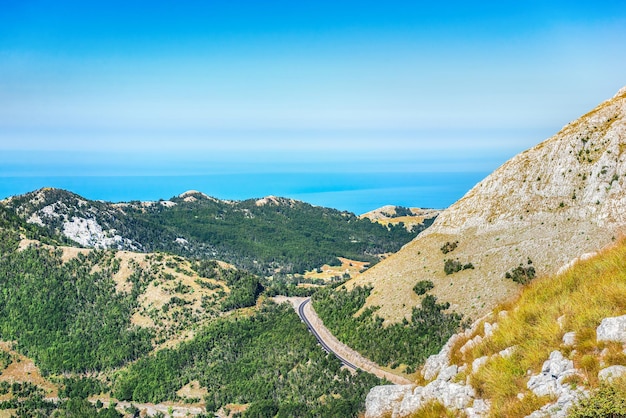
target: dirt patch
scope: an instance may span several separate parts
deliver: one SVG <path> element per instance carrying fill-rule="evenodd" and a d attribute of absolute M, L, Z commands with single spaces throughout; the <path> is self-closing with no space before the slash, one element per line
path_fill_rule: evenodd
<path fill-rule="evenodd" d="M 192 399 L 196 398 L 202 400 L 208 393 L 208 389 L 201 387 L 199 381 L 195 380 L 190 382 L 186 385 L 181 388 L 177 393 L 177 395 L 183 398 Z"/>
<path fill-rule="evenodd" d="M 38 368 L 32 360 L 12 350 L 12 344 L 4 341 L 0 341 L 0 350 L 7 352 L 12 355 L 13 361 L 6 369 L 1 372 L 0 377 L 0 381 L 17 382 L 29 382 L 42 388 L 45 392 L 47 397 L 58 397 L 58 389 L 54 384 L 43 378 Z"/>
<path fill-rule="evenodd" d="M 356 261 L 341 257 L 337 257 L 341 262 L 341 266 L 336 266 L 324 265 L 318 269 L 309 271 L 304 274 L 304 279 L 319 279 L 327 281 L 337 278 L 344 278 L 344 275 L 348 275 L 350 278 L 354 277 L 369 267 L 369 262 Z"/>

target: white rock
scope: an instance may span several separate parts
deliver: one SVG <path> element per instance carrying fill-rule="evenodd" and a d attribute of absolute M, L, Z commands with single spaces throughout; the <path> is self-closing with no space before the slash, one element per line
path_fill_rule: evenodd
<path fill-rule="evenodd" d="M 479 344 L 483 341 L 483 337 L 479 335 L 478 335 L 473 338 L 467 341 L 459 350 L 462 354 L 464 354 Z"/>
<path fill-rule="evenodd" d="M 498 353 L 502 358 L 507 358 L 511 356 L 515 351 L 516 350 L 516 346 L 512 346 L 502 350 Z"/>
<path fill-rule="evenodd" d="M 365 418 L 377 418 L 387 414 L 392 414 L 395 408 L 400 405 L 405 397 L 412 395 L 414 387 L 413 385 L 384 385 L 382 386 L 377 386 L 371 389 L 366 398 L 365 403 L 366 410 L 365 413 Z"/>
<path fill-rule="evenodd" d="M 446 408 L 460 410 L 469 407 L 475 396 L 474 390 L 469 386 L 461 384 L 439 380 L 435 380 L 424 387 L 423 396 L 428 400 L 437 400 L 443 404 Z"/>
<path fill-rule="evenodd" d="M 576 333 L 572 331 L 573 332 L 569 332 L 565 333 L 562 339 L 563 345 L 568 346 L 573 346 L 575 345 L 575 341 Z"/>
<path fill-rule="evenodd" d="M 562 353 L 558 351 L 553 351 L 548 359 L 543 365 L 541 373 L 530 378 L 527 384 L 528 389 L 538 396 L 550 396 L 556 398 L 556 402 L 547 405 L 527 416 L 533 418 L 550 417 L 565 418 L 569 409 L 585 392 L 580 389 L 573 389 L 570 384 L 565 383 L 566 378 L 578 373 L 574 367 L 573 362 L 563 357 Z"/>
<path fill-rule="evenodd" d="M 405 417 L 409 416 L 419 409 L 424 406 L 425 402 L 423 395 L 422 397 L 423 387 L 418 386 L 414 389 L 412 394 L 406 395 L 403 399 L 399 407 L 400 408 L 395 408 L 392 414 L 392 418 L 399 417 Z"/>
<path fill-rule="evenodd" d="M 442 370 L 441 371 L 438 376 L 436 380 L 449 381 L 458 374 L 458 366 L 454 365 L 451 365 Z"/>
<path fill-rule="evenodd" d="M 622 377 L 626 374 L 626 366 L 618 365 L 614 365 L 603 369 L 598 373 L 599 380 L 604 381 L 611 382 L 615 379 Z"/>
<path fill-rule="evenodd" d="M 484 417 L 489 415 L 490 405 L 488 401 L 481 399 L 475 399 L 473 405 L 470 407 L 465 409 L 465 412 L 468 418 L 479 418 Z"/>
<path fill-rule="evenodd" d="M 484 337 L 487 338 L 491 337 L 493 334 L 496 329 L 497 331 L 498 325 L 499 324 L 495 323 L 493 325 L 487 322 L 485 322 L 484 325 Z"/>
<path fill-rule="evenodd" d="M 455 334 L 450 338 L 438 354 L 430 356 L 426 361 L 422 369 L 422 376 L 427 380 L 431 380 L 437 376 L 443 368 L 448 367 L 449 363 L 449 357 L 452 347 L 460 337 L 463 334 Z"/>
<path fill-rule="evenodd" d="M 486 364 L 489 358 L 488 356 L 481 356 L 483 357 L 476 358 L 472 363 L 472 371 L 475 372 L 481 367 L 485 364 Z"/>
<path fill-rule="evenodd" d="M 526 387 L 538 396 L 560 396 L 563 391 L 562 380 L 566 377 L 575 373 L 573 362 L 567 359 L 558 351 L 553 351 L 547 361 L 543 365 L 541 373 L 530 378 Z"/>
<path fill-rule="evenodd" d="M 619 342 L 626 343 L 626 315 L 616 317 L 612 317 L 603 319 L 600 325 L 596 330 L 597 336 L 597 341 L 615 341 Z"/>

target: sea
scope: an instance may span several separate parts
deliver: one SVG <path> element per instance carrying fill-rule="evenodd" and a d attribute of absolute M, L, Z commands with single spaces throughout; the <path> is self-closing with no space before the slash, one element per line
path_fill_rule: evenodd
<path fill-rule="evenodd" d="M 25 193 L 45 187 L 59 188 L 71 191 L 89 199 L 114 202 L 167 200 L 188 190 L 197 190 L 215 198 L 227 200 L 241 200 L 264 197 L 270 195 L 297 199 L 314 205 L 328 207 L 360 214 L 387 205 L 444 209 L 460 198 L 489 173 L 479 172 L 406 172 L 360 173 L 331 172 L 317 173 L 289 173 L 238 173 L 173 176 L 40 176 L 0 177 L 0 199 Z"/>

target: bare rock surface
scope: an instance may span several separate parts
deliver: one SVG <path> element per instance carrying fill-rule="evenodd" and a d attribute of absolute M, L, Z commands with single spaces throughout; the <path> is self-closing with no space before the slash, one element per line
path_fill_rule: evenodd
<path fill-rule="evenodd" d="M 612 317 L 603 319 L 596 331 L 598 341 L 614 341 L 619 342 L 626 343 L 626 315 L 616 317 Z"/>
<path fill-rule="evenodd" d="M 610 382 L 623 376 L 626 375 L 626 366 L 618 365 L 614 365 L 605 368 L 599 371 L 598 376 L 599 380 L 604 381 Z"/>
<path fill-rule="evenodd" d="M 561 352 L 555 350 L 550 355 L 549 359 L 544 362 L 542 369 L 540 373 L 531 377 L 527 384 L 528 389 L 538 396 L 549 396 L 557 399 L 555 402 L 547 404 L 539 410 L 532 413 L 528 417 L 532 418 L 555 417 L 566 417 L 568 411 L 574 404 L 585 392 L 580 389 L 574 389 L 566 381 L 567 378 L 579 373 L 574 367 L 573 362 L 563 356 Z"/>

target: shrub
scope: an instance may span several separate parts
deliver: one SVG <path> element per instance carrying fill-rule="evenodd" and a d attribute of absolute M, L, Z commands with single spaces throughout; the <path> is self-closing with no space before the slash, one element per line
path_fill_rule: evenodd
<path fill-rule="evenodd" d="M 457 260 L 447 259 L 444 262 L 444 272 L 448 275 L 458 272 L 462 270 L 470 269 L 474 269 L 474 267 L 472 263 L 471 262 L 464 264 Z"/>
<path fill-rule="evenodd" d="M 440 249 L 444 255 L 445 254 L 446 254 L 453 251 L 457 248 L 458 244 L 458 241 L 454 241 L 456 242 L 446 242 Z"/>
<path fill-rule="evenodd" d="M 522 284 L 526 284 L 535 278 L 536 273 L 535 269 L 532 265 L 531 267 L 532 261 L 528 258 L 528 265 L 526 268 L 521 262 L 519 266 L 506 273 L 505 277 L 512 280 L 517 283 Z"/>
<path fill-rule="evenodd" d="M 458 260 L 446 259 L 444 262 L 444 272 L 448 275 L 455 273 L 462 270 L 462 264 Z"/>
<path fill-rule="evenodd" d="M 434 288 L 434 285 L 432 281 L 426 280 L 421 280 L 413 287 L 413 291 L 418 295 L 423 295 L 430 290 Z"/>
<path fill-rule="evenodd" d="M 569 418 L 613 417 L 618 418 L 626 417 L 626 389 L 623 381 L 616 385 L 603 385 L 588 398 L 584 398 L 570 411 Z"/>

